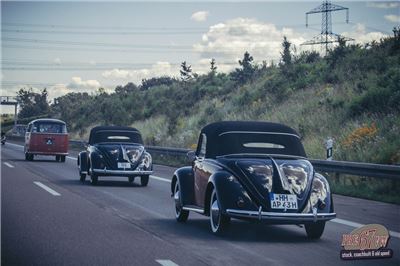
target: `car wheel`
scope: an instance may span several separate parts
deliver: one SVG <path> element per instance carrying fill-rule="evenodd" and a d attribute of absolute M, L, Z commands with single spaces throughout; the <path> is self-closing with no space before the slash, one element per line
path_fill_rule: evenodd
<path fill-rule="evenodd" d="M 65 162 L 66 158 L 65 154 L 64 156 L 63 154 L 61 157 L 60 155 L 60 160 L 61 162 Z"/>
<path fill-rule="evenodd" d="M 135 176 L 129 176 L 128 178 L 128 182 L 131 183 L 133 183 L 135 179 Z"/>
<path fill-rule="evenodd" d="M 141 176 L 141 186 L 147 186 L 149 181 L 149 175 L 143 175 L 145 176 Z"/>
<path fill-rule="evenodd" d="M 25 160 L 29 160 L 29 154 L 27 153 L 25 153 Z"/>
<path fill-rule="evenodd" d="M 32 161 L 33 161 L 34 155 L 33 154 L 25 153 L 25 160 Z"/>
<path fill-rule="evenodd" d="M 188 218 L 189 214 L 189 211 L 185 210 L 182 209 L 181 200 L 181 195 L 180 190 L 179 183 L 177 180 L 175 186 L 174 190 L 174 194 L 175 210 L 175 216 L 177 221 L 180 222 L 186 222 Z"/>
<path fill-rule="evenodd" d="M 79 171 L 80 176 L 80 180 L 81 182 L 85 182 L 86 176 L 87 175 L 80 172 L 82 171 Z"/>
<path fill-rule="evenodd" d="M 60 156 L 58 155 L 56 155 L 55 158 L 56 161 L 60 161 Z"/>
<path fill-rule="evenodd" d="M 98 181 L 98 176 L 92 173 L 91 176 L 91 183 L 93 186 L 97 185 Z"/>
<path fill-rule="evenodd" d="M 325 225 L 325 221 L 321 221 L 317 222 L 308 224 L 305 224 L 305 228 L 308 238 L 313 239 L 319 239 L 322 235 L 324 231 Z"/>
<path fill-rule="evenodd" d="M 230 223 L 230 217 L 226 215 L 223 214 L 220 207 L 217 195 L 215 188 L 213 188 L 210 199 L 210 221 L 211 229 L 214 234 L 219 235 L 223 234 L 227 229 Z"/>

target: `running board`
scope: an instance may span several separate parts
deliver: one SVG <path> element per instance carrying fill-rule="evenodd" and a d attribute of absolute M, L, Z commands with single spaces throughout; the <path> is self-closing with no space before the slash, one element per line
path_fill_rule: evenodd
<path fill-rule="evenodd" d="M 187 205 L 182 207 L 183 210 L 192 211 L 199 213 L 204 214 L 204 209 L 196 206 L 191 205 Z"/>

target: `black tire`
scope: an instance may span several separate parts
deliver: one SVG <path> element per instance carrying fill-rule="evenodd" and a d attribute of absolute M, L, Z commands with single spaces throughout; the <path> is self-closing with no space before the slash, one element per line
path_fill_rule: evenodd
<path fill-rule="evenodd" d="M 66 158 L 66 156 L 65 155 L 61 155 L 60 158 L 60 162 L 65 162 Z"/>
<path fill-rule="evenodd" d="M 32 161 L 33 161 L 34 155 L 33 154 L 25 153 L 25 160 Z"/>
<path fill-rule="evenodd" d="M 321 221 L 317 222 L 308 224 L 305 224 L 305 228 L 307 235 L 308 238 L 311 239 L 319 239 L 322 235 L 324 231 L 325 225 L 325 221 Z"/>
<path fill-rule="evenodd" d="M 213 188 L 210 198 L 210 225 L 212 233 L 216 235 L 223 235 L 227 230 L 229 226 L 230 222 L 230 217 L 222 213 L 215 188 Z"/>
<path fill-rule="evenodd" d="M 141 176 L 141 186 L 145 187 L 146 186 L 148 185 L 149 179 L 149 175 L 145 175 Z"/>
<path fill-rule="evenodd" d="M 175 186 L 174 190 L 174 194 L 175 210 L 175 216 L 177 221 L 183 223 L 187 221 L 188 220 L 189 212 L 190 211 L 184 210 L 182 209 L 181 200 L 180 202 L 181 197 L 179 183 L 177 180 Z"/>
<path fill-rule="evenodd" d="M 60 161 L 60 157 L 61 156 L 57 155 L 56 154 L 55 159 L 57 162 Z"/>
<path fill-rule="evenodd" d="M 91 176 L 91 184 L 94 186 L 96 186 L 98 182 L 98 176 L 97 175 L 92 173 Z"/>
<path fill-rule="evenodd" d="M 135 176 L 129 176 L 128 178 L 128 182 L 131 183 L 133 183 L 135 179 Z"/>
<path fill-rule="evenodd" d="M 80 180 L 82 183 L 85 182 L 86 176 L 87 175 L 80 172 Z"/>

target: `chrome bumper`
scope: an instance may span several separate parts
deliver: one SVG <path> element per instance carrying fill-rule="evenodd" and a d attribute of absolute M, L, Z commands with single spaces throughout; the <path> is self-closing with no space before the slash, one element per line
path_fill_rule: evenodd
<path fill-rule="evenodd" d="M 226 211 L 228 215 L 232 217 L 243 218 L 248 218 L 262 220 L 278 221 L 297 222 L 301 223 L 302 222 L 308 222 L 327 221 L 335 218 L 337 213 L 317 213 L 317 211 L 313 209 L 313 213 L 277 213 L 273 212 L 253 211 L 242 210 L 232 209 L 227 209 Z"/>
<path fill-rule="evenodd" d="M 121 176 L 130 175 L 150 175 L 154 172 L 152 171 L 134 170 L 118 170 L 100 169 L 92 169 L 92 172 L 96 174 L 103 175 L 123 175 Z"/>

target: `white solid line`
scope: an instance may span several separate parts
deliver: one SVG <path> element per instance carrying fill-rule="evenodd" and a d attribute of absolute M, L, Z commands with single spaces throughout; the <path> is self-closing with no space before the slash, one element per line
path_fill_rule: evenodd
<path fill-rule="evenodd" d="M 9 163 L 5 162 L 3 163 L 10 168 L 14 168 L 14 166 Z"/>
<path fill-rule="evenodd" d="M 336 218 L 330 221 L 333 222 L 340 224 L 346 225 L 351 227 L 358 228 L 362 226 L 364 226 L 364 224 L 354 222 L 338 218 Z M 150 178 L 161 181 L 169 183 L 171 183 L 171 180 L 166 178 L 159 177 L 157 176 L 151 175 Z M 400 238 L 400 233 L 395 231 L 389 231 L 390 235 L 390 236 L 398 238 Z M 23 146 L 21 145 L 11 143 L 7 143 L 14 146 L 22 147 L 23 149 Z M 73 160 L 77 160 L 77 158 L 67 156 L 67 158 Z"/>
<path fill-rule="evenodd" d="M 338 218 L 336 218 L 330 221 L 333 222 L 340 224 L 346 225 L 351 227 L 358 228 L 364 226 L 365 224 L 358 223 L 342 219 Z M 400 238 L 400 233 L 398 232 L 393 231 L 389 231 L 390 236 L 393 237 Z"/>
<path fill-rule="evenodd" d="M 161 181 L 171 183 L 171 180 L 166 178 L 159 177 L 157 176 L 151 175 L 150 178 Z"/>
<path fill-rule="evenodd" d="M 177 266 L 179 265 L 170 260 L 157 260 L 155 261 L 164 266 Z"/>
<path fill-rule="evenodd" d="M 55 196 L 60 196 L 62 195 L 52 189 L 48 187 L 40 182 L 35 182 L 37 181 L 33 182 L 35 184 L 45 190 L 51 194 Z"/>

